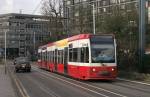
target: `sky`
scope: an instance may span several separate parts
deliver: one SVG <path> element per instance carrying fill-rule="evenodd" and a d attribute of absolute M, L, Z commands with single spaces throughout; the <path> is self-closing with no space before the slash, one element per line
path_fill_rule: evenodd
<path fill-rule="evenodd" d="M 20 13 L 20 9 L 21 10 L 23 14 L 32 14 L 36 7 L 38 6 L 38 7 L 35 13 L 33 14 L 40 14 L 40 7 L 41 3 L 39 6 L 39 4 L 41 0 L 0 0 L 0 14 L 15 13 Z"/>

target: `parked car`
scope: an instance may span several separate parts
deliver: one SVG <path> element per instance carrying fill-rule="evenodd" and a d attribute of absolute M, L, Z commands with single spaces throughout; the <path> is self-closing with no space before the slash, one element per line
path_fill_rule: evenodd
<path fill-rule="evenodd" d="M 30 72 L 31 70 L 31 65 L 29 59 L 26 57 L 17 57 L 19 58 L 15 58 L 14 61 L 15 68 L 15 72 L 18 72 L 19 70 L 23 70 L 27 72 Z"/>

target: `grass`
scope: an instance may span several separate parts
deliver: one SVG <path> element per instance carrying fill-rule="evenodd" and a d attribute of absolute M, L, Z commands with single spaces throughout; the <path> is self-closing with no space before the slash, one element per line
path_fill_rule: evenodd
<path fill-rule="evenodd" d="M 150 74 L 140 73 L 134 72 L 120 71 L 119 70 L 118 76 L 121 78 L 123 78 L 131 80 L 142 81 L 143 82 L 150 83 Z"/>

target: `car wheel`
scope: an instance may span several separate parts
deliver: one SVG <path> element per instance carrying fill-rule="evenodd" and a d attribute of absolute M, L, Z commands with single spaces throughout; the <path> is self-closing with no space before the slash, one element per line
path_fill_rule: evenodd
<path fill-rule="evenodd" d="M 27 72 L 31 72 L 31 69 L 27 69 Z"/>

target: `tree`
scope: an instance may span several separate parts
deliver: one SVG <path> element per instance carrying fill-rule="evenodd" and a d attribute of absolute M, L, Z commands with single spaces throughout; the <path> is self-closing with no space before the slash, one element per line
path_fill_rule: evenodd
<path fill-rule="evenodd" d="M 136 65 L 138 64 L 138 53 L 137 55 L 138 47 L 138 16 L 138 12 L 133 5 L 132 7 L 131 5 L 131 9 L 133 9 L 128 11 L 124 10 L 123 11 L 117 6 L 115 6 L 110 14 L 104 14 L 103 22 L 99 21 L 101 24 L 101 26 L 97 29 L 101 29 L 103 33 L 114 33 L 117 40 L 117 50 L 118 54 L 116 55 L 120 56 L 118 58 L 118 64 L 120 68 L 120 69 L 127 70 L 136 70 L 138 69 Z"/>
<path fill-rule="evenodd" d="M 59 39 L 58 38 L 57 36 L 61 36 L 59 35 L 63 33 L 59 33 L 64 31 L 62 31 L 63 26 L 62 21 L 63 23 L 63 16 L 62 18 L 63 14 L 62 16 L 63 12 L 63 0 L 44 0 L 42 4 L 41 11 L 42 14 L 48 16 L 49 16 L 49 29 L 53 37 L 55 37 L 55 39 Z"/>

